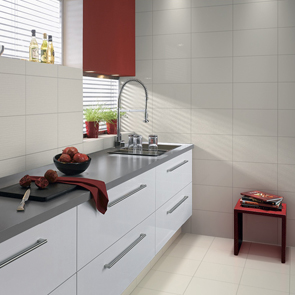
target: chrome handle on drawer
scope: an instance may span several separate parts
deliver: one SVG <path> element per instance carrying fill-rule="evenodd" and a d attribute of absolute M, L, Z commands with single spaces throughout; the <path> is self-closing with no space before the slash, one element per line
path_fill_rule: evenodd
<path fill-rule="evenodd" d="M 1 268 L 18 259 L 32 251 L 45 244 L 46 242 L 47 244 L 47 239 L 38 239 L 37 242 L 21 251 L 16 254 L 15 254 L 9 258 L 1 262 L 0 263 L 0 268 Z"/>
<path fill-rule="evenodd" d="M 137 188 L 124 195 L 113 201 L 108 204 L 108 207 L 111 207 L 122 201 L 127 198 L 143 189 L 147 187 L 148 186 L 144 184 L 142 185 L 141 185 Z"/>
<path fill-rule="evenodd" d="M 174 211 L 187 199 L 188 199 L 188 196 L 186 196 L 181 200 L 174 206 L 168 211 L 167 210 L 167 214 L 170 214 Z"/>
<path fill-rule="evenodd" d="M 189 162 L 188 160 L 184 160 L 184 161 L 171 168 L 167 170 L 167 172 L 171 172 L 183 165 Z"/>
<path fill-rule="evenodd" d="M 112 267 L 120 260 L 131 250 L 142 240 L 146 237 L 146 234 L 140 234 L 140 236 L 133 242 L 124 250 L 116 257 L 109 263 L 104 265 L 104 268 L 106 268 L 110 269 Z"/>

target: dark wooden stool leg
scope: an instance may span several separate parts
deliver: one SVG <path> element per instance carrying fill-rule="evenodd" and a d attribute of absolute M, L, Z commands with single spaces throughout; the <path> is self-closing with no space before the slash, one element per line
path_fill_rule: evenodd
<path fill-rule="evenodd" d="M 241 245 L 243 241 L 243 213 L 241 213 L 234 211 L 234 255 L 238 255 Z"/>
<path fill-rule="evenodd" d="M 285 263 L 286 249 L 286 216 L 283 216 L 282 219 L 282 235 L 281 252 L 281 262 L 284 263 Z"/>

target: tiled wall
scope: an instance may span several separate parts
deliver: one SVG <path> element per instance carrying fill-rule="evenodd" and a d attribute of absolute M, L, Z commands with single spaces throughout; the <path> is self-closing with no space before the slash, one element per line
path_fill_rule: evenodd
<path fill-rule="evenodd" d="M 288 206 L 287 243 L 295 247 L 295 74 L 295 0 L 266 1 L 260 0 L 136 0 L 136 76 L 146 84 L 150 95 L 149 105 L 150 124 L 141 123 L 143 115 L 139 113 L 132 114 L 125 122 L 125 128 L 136 126 L 136 131 L 146 138 L 149 133 L 158 133 L 160 141 L 179 142 L 192 142 L 195 146 L 193 153 L 193 216 L 186 226 L 186 230 L 196 233 L 233 238 L 233 209 L 242 191 L 257 189 L 284 196 Z M 245 216 L 245 238 L 253 241 L 280 244 L 280 222 L 274 218 Z M 140 85 L 128 86 L 122 100 L 126 107 L 143 106 L 144 97 Z M 127 103 L 127 94 L 132 98 Z"/>

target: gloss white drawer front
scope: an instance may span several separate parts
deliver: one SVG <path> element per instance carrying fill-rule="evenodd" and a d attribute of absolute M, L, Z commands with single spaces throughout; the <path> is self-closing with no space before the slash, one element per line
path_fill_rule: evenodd
<path fill-rule="evenodd" d="M 77 295 L 98 295 L 96 294 L 118 295 L 122 293 L 152 259 L 155 254 L 155 215 L 154 213 L 136 227 L 117 242 L 83 268 L 77 273 Z"/>
<path fill-rule="evenodd" d="M 164 163 L 156 168 L 156 208 L 158 208 L 166 202 L 173 196 L 192 181 L 192 152 L 191 150 L 183 154 Z"/>
<path fill-rule="evenodd" d="M 173 235 L 187 220 L 192 214 L 192 184 L 190 183 L 176 195 L 163 205 L 156 211 L 156 252 L 158 253 L 160 250 L 168 241 Z"/>
<path fill-rule="evenodd" d="M 76 271 L 76 207 L 59 215 L 24 232 L 0 244 L 0 282 L 1 294 L 10 295 L 18 294 L 27 295 L 46 295 L 73 275 Z"/>
<path fill-rule="evenodd" d="M 93 259 L 114 243 L 143 220 L 155 211 L 155 170 L 152 169 L 108 191 L 109 201 L 109 206 L 107 211 L 104 215 L 98 212 L 94 206 L 93 200 L 78 206 L 78 270 Z"/>

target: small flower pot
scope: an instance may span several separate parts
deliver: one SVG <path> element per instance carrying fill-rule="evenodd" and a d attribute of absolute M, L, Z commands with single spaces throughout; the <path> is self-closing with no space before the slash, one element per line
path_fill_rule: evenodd
<path fill-rule="evenodd" d="M 112 123 L 110 123 L 106 122 L 107 129 L 107 133 L 110 134 L 117 134 L 117 120 L 113 120 Z"/>
<path fill-rule="evenodd" d="M 89 138 L 98 138 L 99 128 L 99 123 L 97 122 L 87 122 L 86 120 L 85 125 L 86 125 L 86 129 L 87 137 Z"/>

